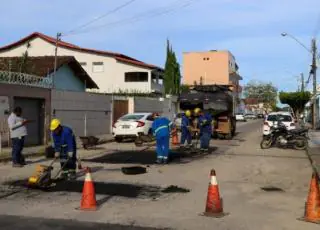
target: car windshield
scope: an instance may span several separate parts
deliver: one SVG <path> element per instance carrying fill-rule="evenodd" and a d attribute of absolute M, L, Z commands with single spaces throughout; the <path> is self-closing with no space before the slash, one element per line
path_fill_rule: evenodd
<path fill-rule="evenodd" d="M 145 115 L 137 114 L 128 114 L 124 116 L 119 119 L 120 120 L 124 121 L 133 120 L 139 120 L 143 118 L 144 116 Z"/>
<path fill-rule="evenodd" d="M 276 121 L 277 121 L 281 119 L 282 122 L 290 122 L 292 121 L 292 117 L 288 115 L 269 115 L 267 119 L 267 121 L 273 121 L 271 122 Z"/>

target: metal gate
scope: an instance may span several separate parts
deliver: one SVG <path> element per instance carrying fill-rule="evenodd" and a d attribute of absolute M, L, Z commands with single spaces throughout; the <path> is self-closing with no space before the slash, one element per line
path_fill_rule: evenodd
<path fill-rule="evenodd" d="M 128 100 L 114 100 L 113 103 L 113 124 L 116 121 L 122 116 L 128 113 Z"/>
<path fill-rule="evenodd" d="M 44 130 L 44 100 L 38 99 L 28 98 L 14 97 L 14 107 L 18 106 L 22 108 L 22 117 L 29 120 L 33 121 L 27 125 L 27 129 L 28 135 L 26 138 L 25 145 L 27 146 L 34 145 L 38 145 L 42 144 L 43 140 Z"/>

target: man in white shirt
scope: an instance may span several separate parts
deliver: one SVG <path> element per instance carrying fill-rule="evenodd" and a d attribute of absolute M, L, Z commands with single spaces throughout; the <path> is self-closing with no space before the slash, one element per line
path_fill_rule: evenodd
<path fill-rule="evenodd" d="M 27 130 L 26 125 L 29 121 L 24 119 L 21 117 L 22 113 L 22 111 L 21 107 L 16 107 L 9 117 L 8 120 L 8 125 L 10 130 L 10 134 L 12 141 L 12 155 L 13 167 L 21 167 L 25 164 L 24 159 L 24 158 L 21 153 L 23 149 L 25 136 L 27 136 Z"/>

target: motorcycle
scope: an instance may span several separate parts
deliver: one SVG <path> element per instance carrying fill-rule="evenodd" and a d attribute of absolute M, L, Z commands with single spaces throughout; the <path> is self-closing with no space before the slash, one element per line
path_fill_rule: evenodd
<path fill-rule="evenodd" d="M 281 148 L 286 148 L 291 147 L 297 150 L 302 150 L 306 149 L 308 141 L 308 129 L 303 128 L 299 129 L 287 130 L 286 126 L 280 121 L 278 121 L 278 125 L 274 125 L 271 127 L 271 131 L 269 135 L 264 135 L 262 140 L 260 144 L 261 149 L 267 149 L 273 147 L 273 146 Z"/>

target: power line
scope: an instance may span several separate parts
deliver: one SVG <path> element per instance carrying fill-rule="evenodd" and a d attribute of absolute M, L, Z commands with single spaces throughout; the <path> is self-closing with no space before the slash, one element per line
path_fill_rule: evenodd
<path fill-rule="evenodd" d="M 78 30 L 80 30 L 97 21 L 109 15 L 118 11 L 135 2 L 137 0 L 130 0 L 121 5 L 106 13 L 88 22 L 65 33 L 62 35 L 66 36 L 75 32 Z"/>
<path fill-rule="evenodd" d="M 135 16 L 124 19 L 94 27 L 91 27 L 86 30 L 81 31 L 70 34 L 70 35 L 74 35 L 86 33 L 103 28 L 108 27 L 110 27 L 118 25 L 130 24 L 147 18 L 151 18 L 163 15 L 168 14 L 175 11 L 189 6 L 197 0 L 178 0 L 173 4 L 165 7 L 157 8 L 153 9 L 153 10 L 142 13 Z"/>

